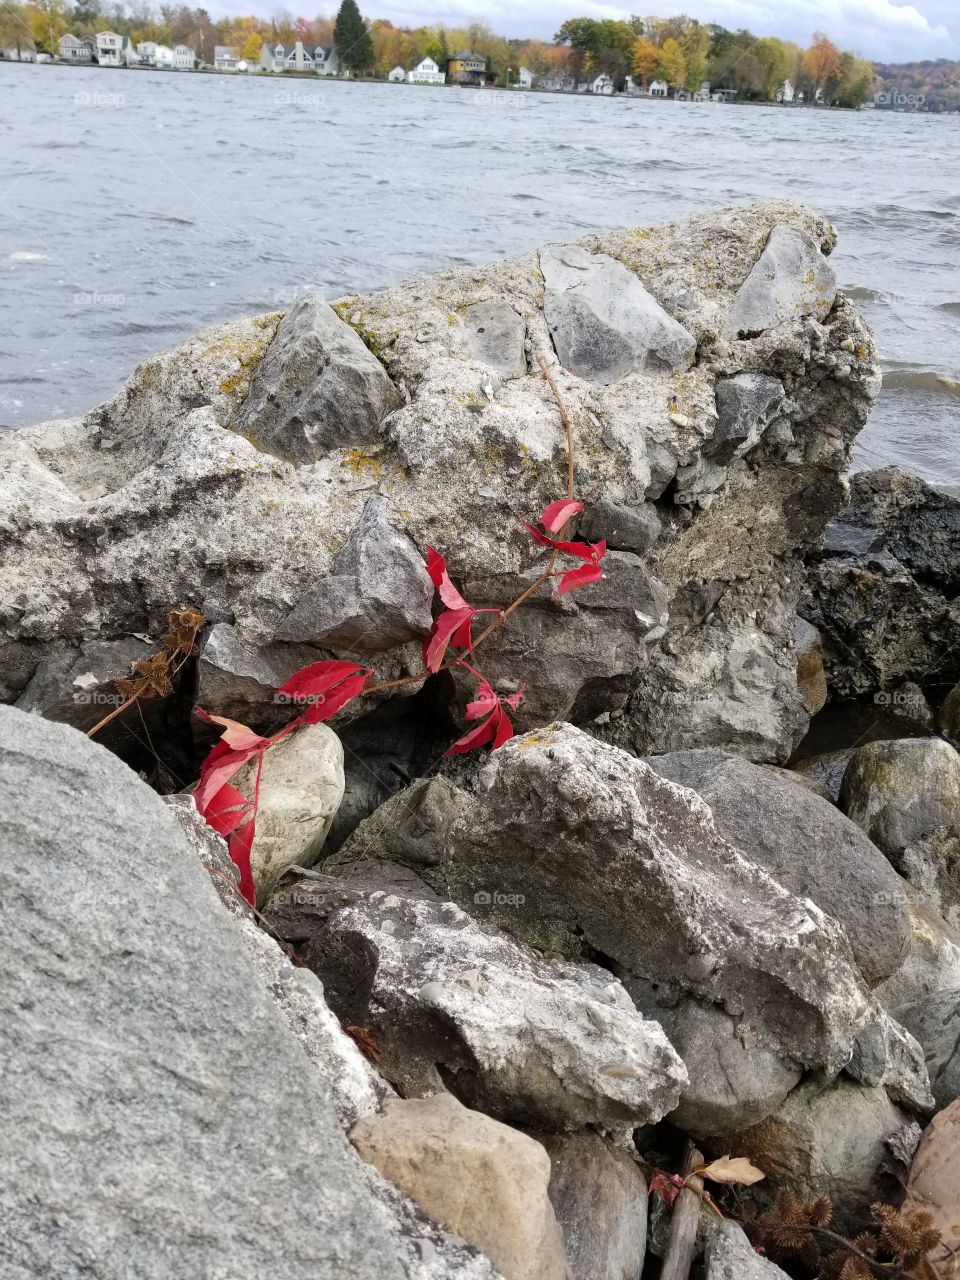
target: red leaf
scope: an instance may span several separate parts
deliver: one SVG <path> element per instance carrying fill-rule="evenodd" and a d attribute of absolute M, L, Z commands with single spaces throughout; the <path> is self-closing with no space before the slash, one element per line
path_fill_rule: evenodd
<path fill-rule="evenodd" d="M 526 692 L 527 686 L 523 685 L 513 694 L 502 699 L 504 703 L 508 705 L 515 711 L 518 709 L 524 693 Z"/>
<path fill-rule="evenodd" d="M 451 756 L 468 752 L 480 746 L 484 745 L 494 737 L 499 726 L 495 722 L 500 708 L 496 708 L 489 718 L 454 743 L 445 754 Z"/>
<path fill-rule="evenodd" d="M 492 688 L 486 680 L 478 675 L 479 685 L 478 698 L 468 704 L 465 713 L 465 718 L 469 721 L 478 719 L 494 710 L 498 704 L 498 699 Z"/>
<path fill-rule="evenodd" d="M 216 794 L 236 775 L 242 766 L 266 747 L 268 740 L 261 740 L 264 746 L 237 750 L 232 750 L 225 741 L 221 740 L 215 746 L 201 765 L 200 774 L 200 781 L 194 796 L 197 809 L 203 816 Z"/>
<path fill-rule="evenodd" d="M 358 673 L 345 679 L 330 692 L 319 696 L 313 701 L 303 715 L 303 721 L 309 725 L 329 720 L 349 702 L 361 692 L 368 677 L 368 671 L 362 668 Z"/>
<path fill-rule="evenodd" d="M 532 537 L 538 544 L 550 547 L 576 557 L 585 561 L 592 561 L 597 557 L 598 547 L 603 549 L 598 553 L 602 556 L 605 551 L 605 543 L 591 544 L 569 541 L 557 541 L 546 536 L 529 523 L 524 522 L 525 526 Z"/>
<path fill-rule="evenodd" d="M 320 661 L 304 668 L 297 672 L 278 688 L 277 693 L 288 696 L 292 700 L 306 700 L 323 694 L 346 678 L 359 671 L 369 672 L 369 668 L 361 668 L 357 664 L 346 661 Z"/>
<path fill-rule="evenodd" d="M 514 736 L 512 724 L 509 718 L 501 706 L 499 705 L 495 714 L 498 722 L 496 733 L 492 743 L 491 750 L 497 750 Z"/>
<path fill-rule="evenodd" d="M 556 534 L 576 515 L 584 510 L 582 503 L 571 499 L 560 499 L 550 504 L 545 510 L 539 522 L 551 533 Z"/>
<path fill-rule="evenodd" d="M 584 563 L 581 567 L 567 571 L 562 576 L 556 592 L 557 595 L 600 581 L 603 577 L 602 567 L 598 564 Z"/>
<path fill-rule="evenodd" d="M 426 566 L 426 570 L 447 609 L 456 610 L 461 610 L 470 608 L 469 604 L 460 594 L 451 582 L 447 571 L 445 559 L 431 547 L 427 546 L 428 557 Z"/>
<path fill-rule="evenodd" d="M 231 859 L 240 871 L 240 879 L 239 888 L 242 895 L 251 906 L 255 906 L 256 891 L 251 862 L 251 852 L 255 834 L 255 818 L 251 817 L 249 821 L 231 836 L 228 846 Z"/>
<path fill-rule="evenodd" d="M 464 625 L 468 626 L 475 612 L 469 605 L 462 609 L 445 611 L 434 621 L 430 636 L 424 646 L 424 659 L 428 669 L 434 672 L 439 670 L 448 646 L 454 638 L 456 633 L 461 632 Z"/>
<path fill-rule="evenodd" d="M 198 708 L 197 712 L 206 721 L 220 725 L 224 727 L 220 742 L 235 750 L 242 750 L 250 748 L 256 749 L 267 740 L 246 726 L 234 720 L 206 713 L 202 708 Z"/>
<path fill-rule="evenodd" d="M 217 833 L 226 838 L 238 827 L 249 814 L 250 802 L 231 785 L 226 784 L 211 799 L 203 815 L 206 821 Z"/>

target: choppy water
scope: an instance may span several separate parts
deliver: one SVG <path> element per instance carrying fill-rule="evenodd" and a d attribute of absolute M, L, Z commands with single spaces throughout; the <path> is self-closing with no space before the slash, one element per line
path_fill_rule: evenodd
<path fill-rule="evenodd" d="M 111 394 L 139 360 L 214 321 L 286 305 L 307 285 L 331 297 L 455 264 L 480 262 L 606 227 L 673 220 L 706 207 L 787 195 L 830 215 L 842 236 L 833 263 L 879 334 L 886 386 L 858 450 L 860 466 L 899 461 L 936 482 L 960 486 L 960 117 L 820 112 L 240 77 L 0 64 L 0 423 L 11 426 L 82 411 Z"/>

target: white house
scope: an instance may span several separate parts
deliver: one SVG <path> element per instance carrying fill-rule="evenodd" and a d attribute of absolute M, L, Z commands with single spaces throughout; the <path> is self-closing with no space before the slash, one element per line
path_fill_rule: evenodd
<path fill-rule="evenodd" d="M 0 56 L 5 60 L 32 62 L 37 62 L 37 52 L 34 43 L 31 39 L 23 38 L 19 44 L 9 45 L 0 50 Z"/>
<path fill-rule="evenodd" d="M 541 79 L 540 84 L 540 89 L 557 92 L 566 92 L 573 91 L 575 87 L 575 82 L 572 76 L 564 72 L 561 72 Z"/>
<path fill-rule="evenodd" d="M 173 50 L 173 70 L 193 70 L 196 63 L 195 51 L 191 48 L 183 44 L 177 44 Z"/>
<path fill-rule="evenodd" d="M 410 83 L 431 84 L 444 84 L 446 79 L 445 73 L 441 71 L 438 65 L 432 58 L 426 57 L 419 64 L 409 71 L 407 79 Z"/>
<path fill-rule="evenodd" d="M 286 68 L 286 48 L 283 43 L 269 43 L 265 41 L 262 46 L 259 61 L 262 68 L 274 73 L 282 73 Z"/>
<path fill-rule="evenodd" d="M 529 89 L 533 87 L 534 75 L 527 67 L 520 66 L 518 76 L 518 87 L 522 89 Z"/>
<path fill-rule="evenodd" d="M 124 37 L 111 31 L 96 33 L 96 54 L 99 65 L 104 66 L 114 66 L 118 67 L 123 64 L 124 42 Z"/>
<path fill-rule="evenodd" d="M 63 61 L 74 63 L 93 63 L 96 45 L 91 37 L 77 38 L 70 33 L 61 37 L 58 42 L 59 56 Z"/>
<path fill-rule="evenodd" d="M 602 73 L 579 86 L 579 91 L 582 93 L 604 96 L 611 96 L 614 92 L 614 82 L 608 75 Z"/>
<path fill-rule="evenodd" d="M 225 46 L 214 46 L 214 65 L 217 70 L 228 71 L 238 71 L 240 60 L 238 51 L 235 47 Z"/>
<path fill-rule="evenodd" d="M 660 97 L 664 98 L 668 97 L 669 87 L 667 81 L 660 79 L 656 79 L 650 83 L 648 92 L 650 97 Z"/>
<path fill-rule="evenodd" d="M 334 46 L 317 46 L 313 51 L 314 70 L 317 75 L 326 76 L 336 76 L 339 72 L 339 59 Z"/>
<path fill-rule="evenodd" d="M 404 68 L 398 65 L 389 72 L 387 79 L 391 82 L 405 82 L 407 78 L 407 74 Z"/>
<path fill-rule="evenodd" d="M 785 80 L 775 96 L 776 101 L 782 103 L 793 103 L 795 96 L 795 90 L 788 78 Z"/>

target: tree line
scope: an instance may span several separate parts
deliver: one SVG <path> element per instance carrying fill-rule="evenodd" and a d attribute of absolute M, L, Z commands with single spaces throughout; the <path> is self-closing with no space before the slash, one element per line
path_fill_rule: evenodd
<path fill-rule="evenodd" d="M 207 10 L 183 4 L 151 4 L 149 0 L 13 0 L 2 0 L 0 7 L 0 48 L 27 44 L 56 55 L 58 38 L 68 31 L 80 36 L 108 28 L 138 43 L 145 40 L 192 46 L 202 61 L 212 61 L 215 45 L 232 45 L 247 62 L 257 62 L 264 42 L 335 45 L 343 65 L 354 73 L 385 77 L 394 66 L 411 67 L 429 55 L 442 67 L 447 57 L 464 47 L 485 58 L 490 81 L 504 83 L 523 64 L 538 78 L 565 76 L 575 83 L 604 72 L 621 88 L 629 75 L 645 82 L 659 78 L 672 87 L 695 91 L 707 80 L 713 89 L 727 89 L 746 100 L 773 100 L 786 79 L 811 102 L 817 100 L 843 106 L 860 106 L 873 92 L 873 65 L 837 48 L 823 33 L 816 33 L 808 49 L 772 36 L 756 36 L 745 28 L 735 31 L 687 17 L 614 19 L 574 18 L 563 23 L 553 42 L 505 39 L 480 22 L 456 29 L 442 26 L 401 27 L 384 20 L 364 21 L 355 0 L 343 0 L 336 20 L 324 17 L 303 18 L 281 9 L 269 19 L 235 16 L 213 20 Z"/>

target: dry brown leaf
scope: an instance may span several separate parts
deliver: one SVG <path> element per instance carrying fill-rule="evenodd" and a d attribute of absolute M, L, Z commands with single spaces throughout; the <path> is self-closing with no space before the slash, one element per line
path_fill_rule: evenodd
<path fill-rule="evenodd" d="M 697 1168 L 693 1172 L 714 1182 L 725 1184 L 752 1185 L 764 1179 L 766 1175 L 745 1157 L 733 1157 L 725 1155 L 710 1163 Z"/>

